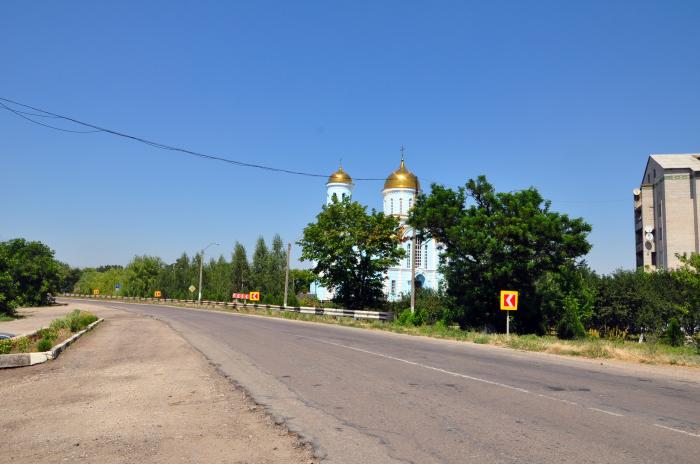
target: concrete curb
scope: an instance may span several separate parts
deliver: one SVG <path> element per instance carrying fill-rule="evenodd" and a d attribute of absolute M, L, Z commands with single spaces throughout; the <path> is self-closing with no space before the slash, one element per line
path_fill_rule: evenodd
<path fill-rule="evenodd" d="M 0 355 L 0 368 L 24 367 L 42 363 L 57 357 L 69 346 L 86 333 L 90 331 L 105 319 L 101 318 L 87 326 L 87 327 L 51 349 L 50 351 L 43 352 L 21 353 Z"/>

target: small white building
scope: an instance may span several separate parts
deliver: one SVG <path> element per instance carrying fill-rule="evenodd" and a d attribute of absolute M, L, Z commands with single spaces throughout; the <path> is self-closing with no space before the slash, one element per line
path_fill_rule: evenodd
<path fill-rule="evenodd" d="M 396 301 L 404 294 L 410 294 L 411 288 L 411 263 L 413 235 L 413 230 L 406 225 L 409 210 L 413 205 L 417 194 L 420 190 L 420 184 L 418 178 L 406 168 L 403 156 L 399 168 L 393 172 L 387 177 L 382 191 L 383 199 L 383 211 L 385 215 L 391 215 L 397 218 L 401 225 L 401 247 L 406 251 L 405 256 L 397 265 L 388 269 L 385 279 L 384 288 L 384 293 L 389 301 Z M 442 275 L 438 272 L 439 258 L 436 242 L 431 239 L 424 241 L 416 240 L 415 267 L 417 288 L 429 288 L 437 290 L 442 279 Z M 340 200 L 351 197 L 354 186 L 351 176 L 341 168 L 330 176 L 326 185 L 327 189 L 326 204 L 331 203 L 334 195 Z M 323 301 L 332 299 L 333 294 L 316 282 L 311 285 L 310 292 L 316 295 L 319 300 Z"/>

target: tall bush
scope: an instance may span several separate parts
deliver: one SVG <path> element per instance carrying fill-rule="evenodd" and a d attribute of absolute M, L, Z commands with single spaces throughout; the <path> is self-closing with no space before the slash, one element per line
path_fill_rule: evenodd
<path fill-rule="evenodd" d="M 567 339 L 565 340 L 585 338 L 586 334 L 585 329 L 579 317 L 579 305 L 575 297 L 569 296 L 564 298 L 563 305 L 563 314 L 557 326 L 557 336 L 561 339 Z"/>

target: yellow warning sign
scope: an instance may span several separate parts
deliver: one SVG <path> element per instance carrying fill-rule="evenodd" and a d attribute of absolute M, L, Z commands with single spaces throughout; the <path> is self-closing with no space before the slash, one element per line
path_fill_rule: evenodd
<path fill-rule="evenodd" d="M 518 291 L 502 290 L 500 294 L 500 309 L 503 310 L 515 311 L 518 307 Z"/>

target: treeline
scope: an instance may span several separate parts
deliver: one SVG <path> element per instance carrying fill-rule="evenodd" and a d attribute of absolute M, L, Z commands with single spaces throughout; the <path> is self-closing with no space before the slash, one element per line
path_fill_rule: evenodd
<path fill-rule="evenodd" d="M 200 255 L 189 256 L 184 252 L 174 263 L 168 264 L 158 257 L 152 256 L 136 256 L 126 267 L 118 266 L 106 266 L 94 269 L 84 269 L 73 290 L 78 293 L 91 294 L 96 288 L 102 295 L 116 295 L 142 297 L 152 297 L 155 291 L 161 291 L 163 297 L 179 299 L 197 299 L 199 288 Z M 230 301 L 232 292 L 246 293 L 252 291 L 260 291 L 262 302 L 270 304 L 283 304 L 284 284 L 287 254 L 283 241 L 279 235 L 275 235 L 269 247 L 262 236 L 258 240 L 250 261 L 244 246 L 236 241 L 229 260 L 222 255 L 204 262 L 202 267 L 203 281 L 202 300 Z M 296 294 L 307 292 L 313 276 L 309 271 L 299 270 L 290 270 L 288 305 L 298 305 Z M 190 286 L 197 288 L 193 293 L 189 291 Z"/>
<path fill-rule="evenodd" d="M 700 335 L 700 255 L 694 254 L 683 260 L 687 263 L 680 269 L 668 271 L 661 270 L 653 272 L 622 270 L 606 275 L 597 274 L 584 265 L 565 275 L 549 275 L 539 280 L 536 291 L 536 299 L 542 320 L 540 333 L 556 333 L 561 339 L 582 338 L 591 334 L 602 337 L 618 339 L 637 339 L 642 334 L 645 341 L 666 341 L 672 344 L 679 343 L 669 335 L 676 323 L 685 336 Z M 414 325 L 441 323 L 448 324 L 459 323 L 463 315 L 445 291 L 434 291 L 425 289 L 417 291 L 416 314 L 410 315 L 404 311 L 410 304 L 410 295 L 404 295 L 401 300 L 388 305 L 389 309 L 403 315 L 404 321 Z M 500 324 L 465 325 L 465 328 L 502 331 L 505 323 L 505 312 L 500 312 Z M 526 332 L 519 318 L 519 310 L 511 314 L 511 326 L 514 331 Z M 494 305 L 498 304 L 494 297 Z"/>

